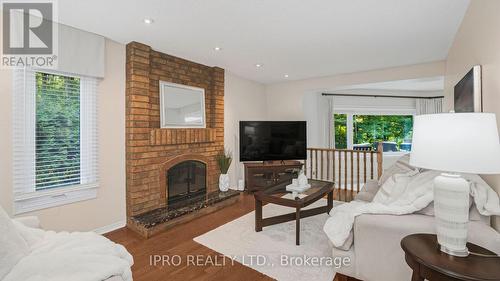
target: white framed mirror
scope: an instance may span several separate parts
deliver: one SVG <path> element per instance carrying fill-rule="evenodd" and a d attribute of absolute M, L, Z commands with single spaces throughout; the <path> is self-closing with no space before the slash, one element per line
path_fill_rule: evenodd
<path fill-rule="evenodd" d="M 193 87 L 184 85 L 160 81 L 160 122 L 161 128 L 206 128 L 205 113 L 205 90 L 202 88 Z"/>

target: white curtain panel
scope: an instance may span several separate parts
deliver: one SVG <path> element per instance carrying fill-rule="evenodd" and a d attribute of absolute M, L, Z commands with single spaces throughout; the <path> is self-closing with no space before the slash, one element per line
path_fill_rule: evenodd
<path fill-rule="evenodd" d="M 429 114 L 442 113 L 443 111 L 443 98 L 435 98 L 431 99 L 416 99 L 416 111 L 417 115 Z"/>
<path fill-rule="evenodd" d="M 327 128 L 325 130 L 327 134 L 328 138 L 328 147 L 330 148 L 334 148 L 335 146 L 335 139 L 334 132 L 335 132 L 334 128 L 333 109 L 333 104 L 334 100 L 332 96 L 326 96 L 327 101 L 326 103 L 328 107 L 328 111 L 326 116 L 324 117 L 327 118 L 326 123 Z"/>
<path fill-rule="evenodd" d="M 331 97 L 322 95 L 321 93 L 306 93 L 303 99 L 304 113 L 305 119 L 307 122 L 307 147 L 326 148 L 331 147 L 332 137 L 331 133 L 332 129 L 333 116 L 331 103 Z"/>

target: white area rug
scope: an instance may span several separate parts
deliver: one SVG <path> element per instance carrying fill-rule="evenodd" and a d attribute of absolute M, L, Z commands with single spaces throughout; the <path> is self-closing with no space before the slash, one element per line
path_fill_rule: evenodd
<path fill-rule="evenodd" d="M 278 280 L 288 280 L 299 281 L 303 280 L 332 281 L 335 274 L 334 267 L 327 264 L 326 259 L 332 259 L 332 247 L 327 237 L 323 231 L 323 226 L 328 216 L 327 213 L 301 219 L 300 246 L 295 246 L 295 221 L 264 227 L 261 232 L 255 232 L 255 214 L 252 212 L 241 217 L 193 239 L 195 241 L 213 250 L 231 258 L 264 274 Z M 299 261 L 304 260 L 304 256 L 324 258 L 323 265 L 288 265 L 281 259 L 286 257 L 289 262 L 289 257 L 299 257 Z M 295 209 L 271 204 L 266 204 L 263 209 L 263 218 L 293 212 Z M 312 208 L 326 205 L 326 200 L 322 199 L 307 207 Z"/>

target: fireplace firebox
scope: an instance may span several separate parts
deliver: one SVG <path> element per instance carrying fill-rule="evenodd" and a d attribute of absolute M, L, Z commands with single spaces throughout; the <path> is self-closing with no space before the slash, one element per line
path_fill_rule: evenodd
<path fill-rule="evenodd" d="M 168 195 L 167 198 L 168 206 L 177 206 L 194 201 L 204 199 L 206 192 L 206 164 L 199 161 L 186 161 L 179 163 L 169 169 L 166 173 L 166 178 Z"/>

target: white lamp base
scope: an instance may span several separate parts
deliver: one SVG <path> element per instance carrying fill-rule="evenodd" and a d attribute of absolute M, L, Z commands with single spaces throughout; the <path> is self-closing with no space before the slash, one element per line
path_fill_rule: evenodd
<path fill-rule="evenodd" d="M 445 253 L 449 255 L 460 257 L 467 257 L 469 254 L 469 252 L 466 246 L 464 250 L 458 250 L 460 251 L 450 249 L 442 245 L 440 245 L 440 250 Z"/>
<path fill-rule="evenodd" d="M 454 256 L 463 257 L 468 256 L 469 252 L 466 246 L 469 215 L 469 183 L 458 174 L 443 173 L 434 179 L 434 201 L 435 215 L 437 238 L 441 251 Z"/>

